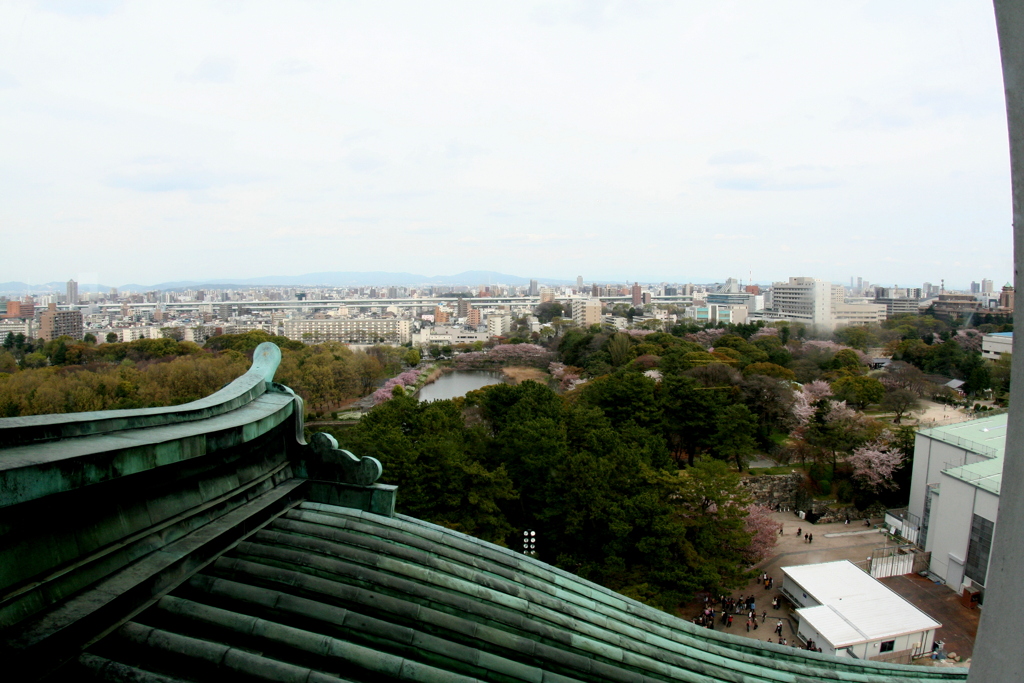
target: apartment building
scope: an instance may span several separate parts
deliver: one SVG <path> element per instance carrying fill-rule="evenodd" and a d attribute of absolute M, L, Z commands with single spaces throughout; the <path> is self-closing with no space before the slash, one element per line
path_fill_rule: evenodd
<path fill-rule="evenodd" d="M 38 337 L 47 342 L 62 336 L 67 336 L 80 341 L 84 334 L 84 323 L 82 313 L 78 311 L 58 311 L 55 304 L 50 304 L 48 309 L 41 314 L 40 319 Z"/>
<path fill-rule="evenodd" d="M 381 342 L 403 344 L 411 341 L 411 321 L 392 318 L 354 318 L 352 319 L 292 319 L 283 321 L 284 335 L 290 339 L 314 343 L 326 341 L 336 341 L 348 343 L 376 343 Z"/>
<path fill-rule="evenodd" d="M 602 303 L 599 299 L 574 299 L 571 303 L 571 313 L 574 324 L 583 327 L 601 323 Z"/>

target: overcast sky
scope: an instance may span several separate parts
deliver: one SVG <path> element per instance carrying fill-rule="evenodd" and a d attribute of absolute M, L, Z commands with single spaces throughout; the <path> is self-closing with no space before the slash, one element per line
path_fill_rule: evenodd
<path fill-rule="evenodd" d="M 0 281 L 92 280 L 107 284 L 354 270 L 410 271 L 432 276 L 482 268 L 530 277 L 699 282 L 735 277 L 764 282 L 800 274 L 848 283 L 851 275 L 886 284 L 966 286 L 971 280 L 1012 278 L 1011 213 L 1006 122 L 993 9 L 987 0 L 568 2 L 386 2 L 102 2 L 50 0 L 0 3 Z"/>

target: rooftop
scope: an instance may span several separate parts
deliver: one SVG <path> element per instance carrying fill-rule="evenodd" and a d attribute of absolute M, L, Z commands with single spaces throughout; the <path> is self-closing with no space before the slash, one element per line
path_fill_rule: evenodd
<path fill-rule="evenodd" d="M 822 605 L 797 610 L 817 631 L 836 647 L 891 638 L 904 634 L 940 628 L 941 624 L 850 562 L 842 561 L 786 567 L 781 570 Z"/>
<path fill-rule="evenodd" d="M 998 415 L 922 430 L 918 434 L 963 448 L 974 453 L 993 458 L 1002 458 L 1005 446 L 1007 414 Z"/>

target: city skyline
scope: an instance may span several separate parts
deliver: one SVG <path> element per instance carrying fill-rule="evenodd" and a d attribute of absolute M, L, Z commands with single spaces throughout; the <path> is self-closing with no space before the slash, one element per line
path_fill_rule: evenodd
<path fill-rule="evenodd" d="M 95 282 L 122 284 L 370 268 L 389 271 L 458 272 L 471 268 L 505 271 L 522 262 L 547 275 L 591 272 L 597 281 L 711 281 L 724 272 L 765 284 L 797 273 L 844 283 L 853 275 L 876 281 L 967 283 L 1012 272 L 1005 111 L 991 6 L 961 1 L 827 4 L 790 1 L 763 7 L 690 2 L 683 6 L 619 2 L 489 7 L 455 1 L 427 7 L 408 2 L 360 9 L 348 6 L 193 3 L 167 6 L 98 1 L 0 7 L 0 122 L 10 132 L 0 166 L 8 193 L 0 213 L 5 229 L 4 280 L 40 283 L 96 274 Z"/>

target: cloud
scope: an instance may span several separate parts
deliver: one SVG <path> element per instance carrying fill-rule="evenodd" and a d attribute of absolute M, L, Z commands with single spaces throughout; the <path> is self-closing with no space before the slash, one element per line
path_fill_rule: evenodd
<path fill-rule="evenodd" d="M 237 174 L 215 173 L 194 162 L 154 157 L 137 160 L 110 174 L 105 182 L 108 186 L 144 192 L 165 192 L 184 191 L 199 192 L 228 185 L 251 182 L 254 178 Z"/>
<path fill-rule="evenodd" d="M 753 151 L 747 150 L 734 150 L 716 154 L 708 159 L 708 165 L 737 165 L 768 162 L 767 158 Z"/>
<path fill-rule="evenodd" d="M 445 147 L 445 154 L 448 159 L 457 159 L 470 158 L 480 156 L 486 153 L 484 149 L 478 146 L 471 144 L 463 143 L 457 140 L 450 140 Z"/>
<path fill-rule="evenodd" d="M 862 100 L 852 97 L 850 107 L 850 113 L 839 122 L 839 127 L 843 129 L 886 130 L 903 128 L 913 125 L 914 121 L 910 116 L 896 110 L 892 107 L 886 108 L 874 107 Z"/>
<path fill-rule="evenodd" d="M 308 62 L 303 60 L 291 59 L 280 62 L 279 74 L 289 76 L 299 75 L 312 72 L 314 67 Z"/>
<path fill-rule="evenodd" d="M 346 163 L 352 171 L 359 173 L 365 173 L 374 171 L 384 166 L 385 162 L 384 158 L 371 152 L 363 150 L 356 150 L 349 154 L 346 159 Z"/>
<path fill-rule="evenodd" d="M 510 233 L 499 237 L 501 241 L 525 245 L 544 244 L 567 241 L 571 239 L 571 235 L 552 233 L 545 234 L 531 233 Z"/>
<path fill-rule="evenodd" d="M 11 88 L 16 88 L 19 84 L 18 80 L 8 71 L 0 69 L 0 89 Z"/>
<path fill-rule="evenodd" d="M 185 77 L 185 80 L 193 82 L 222 83 L 229 83 L 234 80 L 235 68 L 235 62 L 229 58 L 209 56 L 203 60 L 195 70 Z"/>
<path fill-rule="evenodd" d="M 715 240 L 728 241 L 745 240 L 752 239 L 752 236 L 748 235 L 734 234 L 724 234 L 720 233 L 713 236 Z"/>
<path fill-rule="evenodd" d="M 120 8 L 123 4 L 121 0 L 37 0 L 36 7 L 41 10 L 71 16 L 107 16 Z"/>

